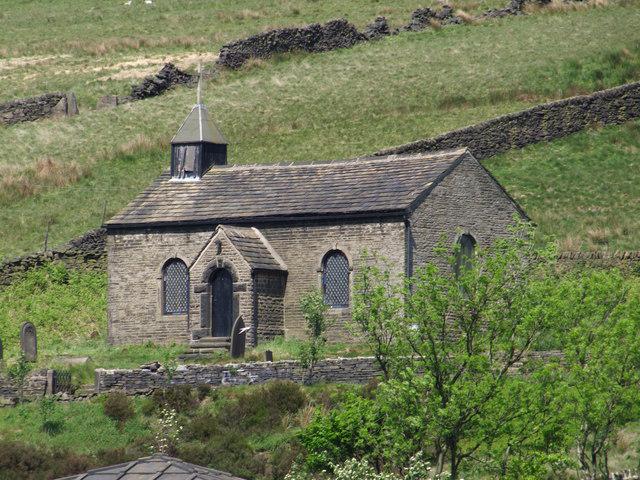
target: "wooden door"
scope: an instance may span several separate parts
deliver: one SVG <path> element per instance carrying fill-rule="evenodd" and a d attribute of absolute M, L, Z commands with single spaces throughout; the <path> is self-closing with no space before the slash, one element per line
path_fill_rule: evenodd
<path fill-rule="evenodd" d="M 230 272 L 224 268 L 214 273 L 212 281 L 212 335 L 215 337 L 230 337 L 233 320 L 233 281 Z"/>

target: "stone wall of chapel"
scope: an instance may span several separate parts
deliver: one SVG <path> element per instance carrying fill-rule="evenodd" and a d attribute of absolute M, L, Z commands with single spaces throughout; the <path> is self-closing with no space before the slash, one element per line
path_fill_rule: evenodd
<path fill-rule="evenodd" d="M 440 262 L 433 250 L 444 234 L 446 244 L 453 244 L 461 233 L 470 233 L 480 246 L 486 246 L 496 239 L 508 235 L 508 227 L 514 224 L 514 215 L 518 215 L 518 211 L 513 202 L 493 179 L 473 157 L 467 156 L 428 196 L 425 200 L 413 213 L 410 218 L 411 226 L 411 261 L 413 268 L 421 266 L 429 262 Z"/>
<path fill-rule="evenodd" d="M 392 262 L 395 273 L 403 273 L 405 262 L 405 224 L 401 218 L 387 221 L 372 222 L 364 220 L 356 221 L 324 222 L 300 222 L 283 227 L 278 225 L 256 225 L 288 267 L 288 275 L 284 303 L 285 316 L 284 329 L 286 337 L 301 338 L 306 335 L 306 328 L 300 307 L 300 301 L 303 295 L 313 290 L 321 288 L 321 271 L 322 259 L 328 251 L 338 249 L 345 253 L 353 269 L 350 276 L 351 285 L 360 265 L 363 250 L 381 255 Z M 354 337 L 346 328 L 351 315 L 351 308 L 329 310 L 329 317 L 332 325 L 328 332 L 329 341 L 347 341 Z"/>
<path fill-rule="evenodd" d="M 162 267 L 169 258 L 181 258 L 188 266 L 200 252 L 212 234 L 212 230 L 198 229 L 182 229 L 173 231 L 150 230 L 146 231 L 112 232 L 107 237 L 108 267 L 108 330 L 110 343 L 115 344 L 143 343 L 149 341 L 160 344 L 185 343 L 190 339 L 190 324 L 195 321 L 199 324 L 199 316 L 193 317 L 193 302 L 191 302 L 191 315 L 163 315 L 161 298 Z M 190 300 L 194 298 L 192 281 L 190 287 Z"/>

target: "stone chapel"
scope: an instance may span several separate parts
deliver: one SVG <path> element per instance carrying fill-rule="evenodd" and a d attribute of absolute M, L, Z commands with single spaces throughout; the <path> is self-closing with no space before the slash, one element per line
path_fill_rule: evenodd
<path fill-rule="evenodd" d="M 353 284 L 363 250 L 390 260 L 397 273 L 410 274 L 418 266 L 434 259 L 433 248 L 443 235 L 451 242 L 460 242 L 463 251 L 471 255 L 476 245 L 485 245 L 507 233 L 516 216 L 527 217 L 517 204 L 467 149 L 403 156 L 395 155 L 303 164 L 235 165 L 227 159 L 227 142 L 202 103 L 195 105 L 171 142 L 171 167 L 115 217 L 106 222 L 108 258 L 108 318 L 110 343 L 119 344 L 148 342 L 211 345 L 227 344 L 236 319 L 241 318 L 246 327 L 246 343 L 250 346 L 277 336 L 300 337 L 306 333 L 300 306 L 301 296 L 314 289 L 321 290 L 333 321 L 329 339 L 347 338 L 345 323 L 350 317 Z"/>

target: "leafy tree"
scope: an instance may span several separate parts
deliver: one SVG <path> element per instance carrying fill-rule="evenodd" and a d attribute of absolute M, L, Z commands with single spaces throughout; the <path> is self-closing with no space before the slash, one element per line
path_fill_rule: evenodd
<path fill-rule="evenodd" d="M 567 372 L 567 381 L 571 391 L 570 412 L 579 429 L 577 436 L 578 458 L 581 470 L 591 478 L 609 478 L 608 454 L 613 438 L 624 424 L 640 417 L 640 296 L 637 288 L 631 291 L 629 282 L 617 271 L 585 271 L 567 278 L 559 287 L 564 298 L 571 299 L 562 315 L 566 322 L 563 337 L 565 341 L 564 349 Z"/>
<path fill-rule="evenodd" d="M 407 366 L 391 372 L 379 398 L 389 404 L 387 422 L 404 431 L 411 431 L 412 443 L 432 450 L 437 461 L 436 473 L 441 474 L 447 458 L 451 477 L 457 478 L 462 464 L 483 454 L 485 467 L 507 476 L 509 463 L 515 463 L 525 443 L 537 444 L 543 454 L 555 454 L 567 447 L 540 440 L 547 426 L 553 424 L 560 397 L 551 389 L 560 388 L 559 382 L 548 382 L 557 377 L 528 361 L 528 355 L 556 325 L 554 249 L 536 250 L 530 229 L 521 225 L 509 238 L 499 240 L 460 263 L 459 246 L 452 248 L 441 245 L 437 250 L 438 260 L 416 270 L 413 277 L 404 279 L 403 288 L 390 287 L 389 277 L 372 267 L 365 268 L 358 282 L 366 287 L 358 291 L 356 305 L 364 305 L 361 324 L 364 335 L 374 344 L 393 335 L 399 345 L 395 352 L 404 354 Z M 532 370 L 526 380 L 511 375 L 513 369 L 524 365 Z M 369 320 L 377 312 L 382 312 L 383 319 Z"/>
<path fill-rule="evenodd" d="M 310 383 L 313 381 L 314 369 L 318 361 L 323 358 L 326 341 L 325 333 L 327 328 L 326 313 L 328 308 L 320 291 L 313 291 L 302 297 L 301 302 L 301 309 L 307 325 L 307 329 L 308 337 L 305 343 L 301 345 L 299 353 L 299 358 L 303 367 L 307 369 L 307 376 L 304 383 Z"/>
<path fill-rule="evenodd" d="M 352 315 L 352 320 L 357 331 L 364 333 L 362 337 L 374 356 L 383 374 L 385 380 L 390 379 L 393 362 L 399 362 L 403 357 L 398 350 L 400 346 L 398 340 L 398 325 L 400 325 L 403 312 L 402 291 L 402 283 L 392 277 L 388 268 L 380 268 L 377 263 L 382 263 L 383 259 L 375 258 L 376 262 L 363 269 L 354 282 L 354 289 L 357 294 L 354 299 Z M 365 251 L 362 261 L 367 262 L 368 256 Z"/>

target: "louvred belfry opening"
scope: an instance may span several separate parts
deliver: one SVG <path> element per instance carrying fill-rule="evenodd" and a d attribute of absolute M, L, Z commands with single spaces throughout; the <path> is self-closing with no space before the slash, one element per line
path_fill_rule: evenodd
<path fill-rule="evenodd" d="M 171 142 L 172 147 L 171 164 L 171 176 L 175 179 L 199 179 L 214 165 L 225 165 L 227 161 L 227 141 L 213 120 L 204 104 L 198 103 L 192 109 Z"/>

